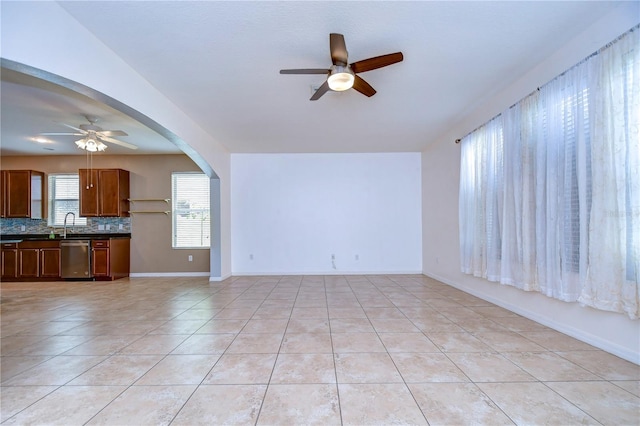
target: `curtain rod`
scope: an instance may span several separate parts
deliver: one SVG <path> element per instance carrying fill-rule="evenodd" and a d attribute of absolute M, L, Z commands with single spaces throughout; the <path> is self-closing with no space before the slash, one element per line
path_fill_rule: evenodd
<path fill-rule="evenodd" d="M 611 46 L 630 33 L 636 30 L 640 29 L 640 24 L 638 24 L 614 39 L 613 41 L 609 42 L 599 49 L 586 57 L 545 84 L 541 87 L 544 87 L 564 75 L 568 72 L 592 58 Z M 491 118 L 467 133 L 461 138 L 455 139 L 455 144 L 459 144 L 461 140 L 496 118 L 502 115 L 503 112 L 501 112 Z M 519 103 L 540 91 L 540 87 L 537 87 L 536 89 L 509 107 L 508 110 L 514 107 Z"/>

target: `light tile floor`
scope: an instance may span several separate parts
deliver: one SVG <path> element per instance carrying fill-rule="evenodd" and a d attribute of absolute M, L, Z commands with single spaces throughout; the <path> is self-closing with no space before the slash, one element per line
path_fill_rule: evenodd
<path fill-rule="evenodd" d="M 235 277 L 220 283 L 209 283 L 205 278 L 129 279 L 106 283 L 2 283 L 1 420 L 3 424 L 215 425 L 220 424 L 279 425 L 492 424 L 589 424 L 638 425 L 640 421 L 640 367 L 425 276 L 287 276 L 283 277 Z"/>

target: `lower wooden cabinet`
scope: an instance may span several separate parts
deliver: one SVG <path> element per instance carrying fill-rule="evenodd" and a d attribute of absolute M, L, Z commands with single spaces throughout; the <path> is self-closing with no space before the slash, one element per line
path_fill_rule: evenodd
<path fill-rule="evenodd" d="M 1 260 L 1 276 L 3 281 L 13 281 L 18 280 L 23 281 L 43 279 L 60 279 L 61 275 L 61 253 L 58 241 L 26 241 L 19 243 L 2 243 Z"/>
<path fill-rule="evenodd" d="M 109 240 L 94 240 L 92 243 L 92 275 L 96 278 L 108 278 L 110 275 L 110 257 Z"/>
<path fill-rule="evenodd" d="M 59 279 L 61 276 L 61 251 L 59 247 L 59 241 L 25 241 L 18 244 L 18 271 L 17 278 L 23 280 L 44 278 L 53 279 Z"/>
<path fill-rule="evenodd" d="M 121 278 L 128 277 L 130 272 L 130 240 L 123 238 L 115 238 L 106 240 L 92 240 L 92 274 L 96 280 L 115 280 Z"/>
<path fill-rule="evenodd" d="M 37 248 L 24 248 L 20 247 L 18 251 L 19 257 L 19 271 L 18 278 L 38 278 L 40 275 L 40 264 L 39 260 L 40 254 L 40 250 Z"/>
<path fill-rule="evenodd" d="M 61 248 L 47 247 L 49 248 L 40 248 L 40 277 L 47 278 L 61 278 Z"/>
<path fill-rule="evenodd" d="M 60 280 L 62 275 L 60 240 L 38 240 L 34 241 L 10 242 L 2 243 L 0 257 L 2 281 L 45 281 Z M 95 280 L 115 280 L 121 278 L 128 277 L 130 272 L 130 238 L 112 238 L 91 241 L 91 271 Z"/>
<path fill-rule="evenodd" d="M 3 281 L 14 280 L 18 278 L 19 269 L 18 268 L 18 243 L 3 243 L 1 253 L 1 277 Z"/>
<path fill-rule="evenodd" d="M 60 246 L 60 241 L 24 241 L 20 243 L 2 243 L 2 281 L 35 281 L 44 280 L 49 281 L 61 279 Z"/>

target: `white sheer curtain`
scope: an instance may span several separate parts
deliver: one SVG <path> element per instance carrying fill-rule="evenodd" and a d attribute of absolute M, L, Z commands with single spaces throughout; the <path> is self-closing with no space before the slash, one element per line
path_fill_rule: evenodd
<path fill-rule="evenodd" d="M 463 261 L 462 266 L 463 272 L 487 278 L 493 281 L 499 280 L 500 274 L 500 266 L 498 261 L 500 253 L 500 226 L 501 206 L 503 154 L 502 149 L 502 136 L 501 123 L 499 119 L 495 119 L 477 130 L 478 136 L 477 143 L 463 143 L 462 167 L 466 171 L 465 178 L 461 181 L 460 194 L 460 223 L 464 225 L 464 229 L 473 229 L 471 233 L 460 232 Z"/>
<path fill-rule="evenodd" d="M 592 122 L 591 126 L 592 148 L 593 197 L 589 231 L 589 266 L 580 302 L 605 310 L 625 312 L 632 317 L 639 317 L 640 296 L 639 291 L 640 258 L 640 35 L 638 29 L 625 36 L 593 59 L 594 76 L 593 83 L 598 89 L 593 91 Z"/>
<path fill-rule="evenodd" d="M 577 301 L 601 309 L 627 313 L 632 318 L 639 317 L 640 227 L 640 145 L 638 131 L 640 123 L 640 51 L 637 28 L 590 58 L 577 65 L 463 139 L 461 163 L 460 218 L 461 267 L 463 272 L 567 301 Z"/>

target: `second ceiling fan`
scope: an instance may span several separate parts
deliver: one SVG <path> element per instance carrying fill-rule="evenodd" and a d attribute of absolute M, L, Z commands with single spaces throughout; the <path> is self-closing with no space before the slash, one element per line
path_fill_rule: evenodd
<path fill-rule="evenodd" d="M 318 88 L 310 99 L 313 101 L 317 100 L 329 90 L 338 91 L 343 91 L 352 88 L 368 97 L 373 96 L 377 91 L 357 74 L 391 65 L 403 61 L 403 54 L 398 52 L 371 58 L 348 64 L 348 55 L 343 34 L 330 33 L 330 52 L 333 65 L 328 69 L 288 69 L 280 70 L 280 74 L 323 74 L 327 75 L 327 80 Z"/>
<path fill-rule="evenodd" d="M 60 136 L 62 135 L 77 136 L 83 137 L 74 143 L 80 148 L 92 152 L 103 151 L 108 147 L 102 142 L 106 142 L 122 146 L 134 150 L 139 148 L 132 144 L 113 138 L 113 136 L 128 136 L 127 133 L 121 130 L 104 130 L 100 127 L 96 125 L 98 118 L 93 116 L 85 115 L 89 124 L 81 124 L 77 127 L 64 123 L 58 123 L 64 126 L 74 130 L 74 133 L 68 132 L 61 133 L 57 132 L 40 133 L 41 135 L 52 136 Z"/>

